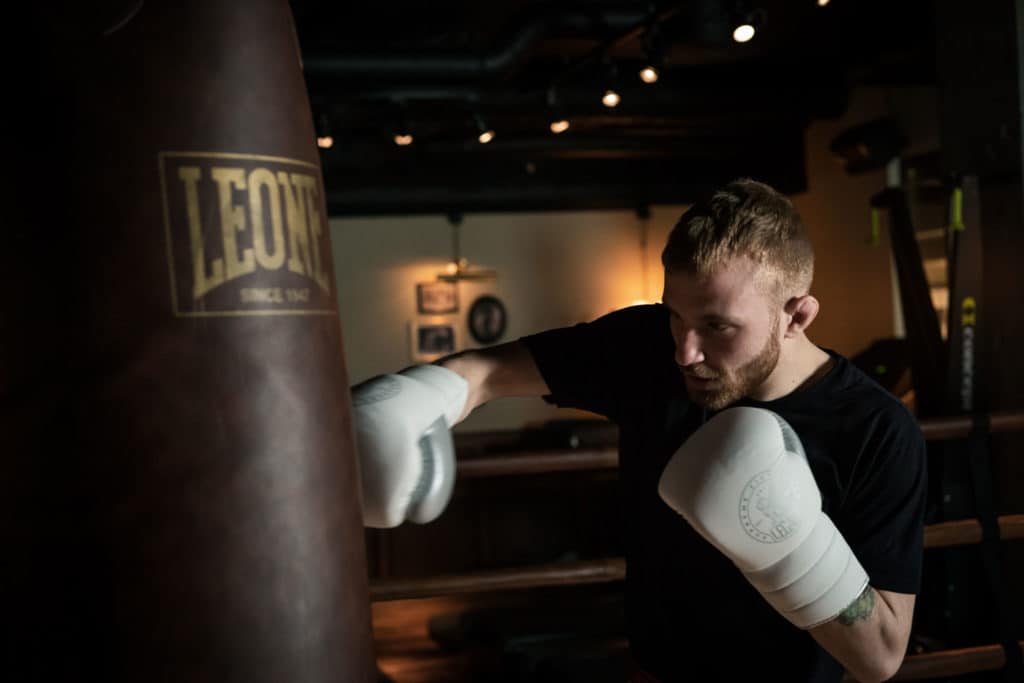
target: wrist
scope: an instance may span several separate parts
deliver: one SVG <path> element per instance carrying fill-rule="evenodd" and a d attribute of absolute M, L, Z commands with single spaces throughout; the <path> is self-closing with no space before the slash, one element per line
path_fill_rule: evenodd
<path fill-rule="evenodd" d="M 461 414 L 455 422 L 460 422 L 464 419 L 476 408 L 493 398 L 489 389 L 488 379 L 493 371 L 496 363 L 484 355 L 474 350 L 467 350 L 446 357 L 434 363 L 458 375 L 467 383 L 467 398 Z"/>
<path fill-rule="evenodd" d="M 461 375 L 438 364 L 421 364 L 404 370 L 399 374 L 416 381 L 421 386 L 430 392 L 432 397 L 431 403 L 441 410 L 447 427 L 452 427 L 463 417 L 467 401 L 468 383 Z"/>

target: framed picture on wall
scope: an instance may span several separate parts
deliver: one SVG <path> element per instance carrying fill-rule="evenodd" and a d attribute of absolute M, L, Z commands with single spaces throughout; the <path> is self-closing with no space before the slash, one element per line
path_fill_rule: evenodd
<path fill-rule="evenodd" d="M 467 322 L 470 333 L 474 340 L 482 344 L 490 344 L 499 340 L 505 332 L 507 325 L 507 312 L 505 306 L 497 297 L 490 295 L 485 295 L 477 298 L 470 307 Z"/>
<path fill-rule="evenodd" d="M 414 362 L 429 362 L 446 355 L 453 353 L 457 350 L 456 327 L 449 322 L 429 322 L 415 321 L 410 324 L 411 355 Z"/>
<path fill-rule="evenodd" d="M 456 282 L 438 282 L 417 283 L 417 311 L 421 314 L 446 314 L 458 312 L 458 294 Z"/>

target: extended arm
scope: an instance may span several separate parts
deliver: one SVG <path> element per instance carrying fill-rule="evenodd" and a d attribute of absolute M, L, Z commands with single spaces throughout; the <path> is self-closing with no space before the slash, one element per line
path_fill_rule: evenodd
<path fill-rule="evenodd" d="M 505 396 L 541 396 L 550 392 L 526 346 L 518 341 L 490 348 L 463 352 L 433 363 L 409 367 L 396 374 L 379 375 L 352 388 L 353 420 L 359 467 L 364 525 L 378 528 L 392 528 L 408 520 L 419 523 L 429 523 L 442 513 L 451 496 L 455 478 L 456 461 L 451 428 L 488 400 Z"/>
<path fill-rule="evenodd" d="M 541 396 L 551 393 L 528 349 L 520 340 L 496 346 L 460 352 L 439 360 L 437 364 L 460 375 L 468 384 L 468 398 L 464 409 L 458 421 L 465 419 L 474 409 L 495 398 Z"/>

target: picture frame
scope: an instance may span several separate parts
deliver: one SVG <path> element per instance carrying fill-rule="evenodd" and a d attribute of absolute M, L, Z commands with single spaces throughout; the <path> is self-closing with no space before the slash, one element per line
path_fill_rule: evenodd
<path fill-rule="evenodd" d="M 438 281 L 420 283 L 416 284 L 417 298 L 417 310 L 418 314 L 437 315 L 456 313 L 459 307 L 457 285 L 453 282 Z"/>
<path fill-rule="evenodd" d="M 467 324 L 470 334 L 475 341 L 481 344 L 492 344 L 499 340 L 505 333 L 507 326 L 507 311 L 500 299 L 492 295 L 483 295 L 474 300 L 467 315 Z"/>
<path fill-rule="evenodd" d="M 457 327 L 451 320 L 428 320 L 424 321 L 411 321 L 410 326 L 410 343 L 411 357 L 414 362 L 430 362 L 437 359 L 455 352 L 458 348 Z"/>

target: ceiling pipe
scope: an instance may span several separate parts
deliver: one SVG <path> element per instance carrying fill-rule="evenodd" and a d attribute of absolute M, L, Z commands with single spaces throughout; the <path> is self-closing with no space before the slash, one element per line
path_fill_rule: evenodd
<path fill-rule="evenodd" d="M 555 31 L 568 30 L 590 33 L 603 33 L 595 39 L 605 43 L 611 33 L 634 29 L 645 24 L 651 18 L 649 13 L 632 10 L 589 12 L 568 10 L 547 6 L 528 13 L 506 40 L 485 54 L 449 54 L 432 52 L 404 54 L 374 53 L 352 54 L 312 54 L 302 59 L 306 76 L 415 77 L 475 78 L 482 76 L 491 76 L 508 72 L 526 58 L 537 43 Z"/>

